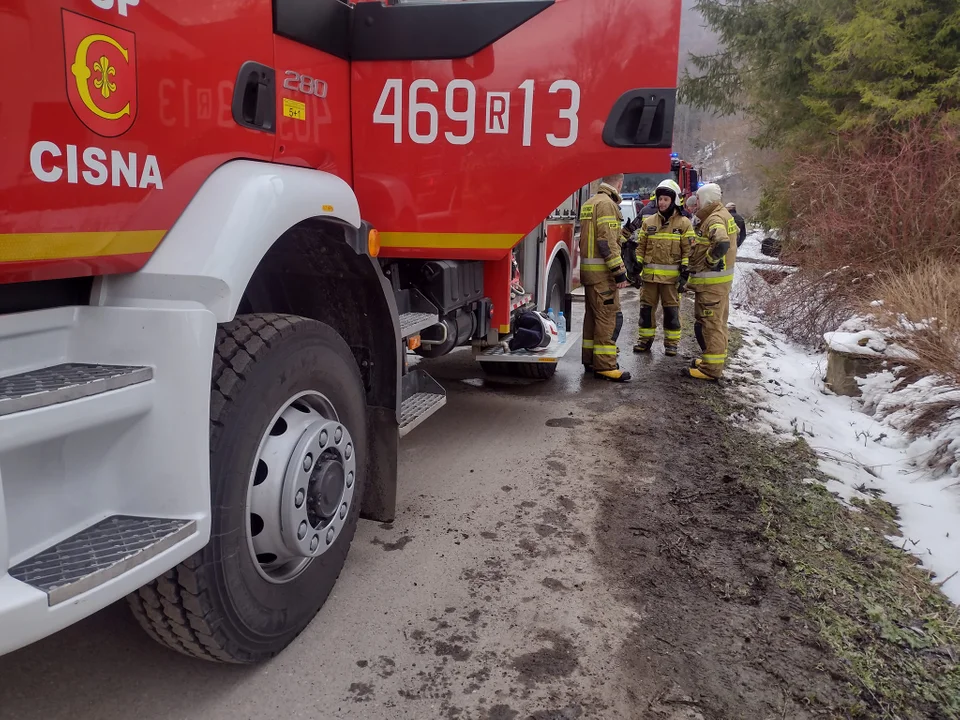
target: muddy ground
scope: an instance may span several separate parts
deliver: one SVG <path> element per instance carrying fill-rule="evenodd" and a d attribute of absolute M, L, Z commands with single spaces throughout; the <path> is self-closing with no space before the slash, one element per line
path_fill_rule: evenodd
<path fill-rule="evenodd" d="M 629 292 L 621 350 L 638 382 L 621 387 L 584 377 L 574 351 L 551 382 L 490 381 L 463 352 L 426 365 L 448 390 L 449 406 L 402 442 L 400 513 L 392 525 L 363 522 L 336 590 L 315 621 L 282 656 L 259 668 L 237 668 L 192 661 L 150 643 L 118 604 L 36 645 L 0 659 L 0 719 L 190 720 L 314 717 L 429 720 L 756 719 L 843 717 L 860 691 L 809 621 L 795 594 L 780 588 L 781 563 L 766 536 L 770 523 L 755 481 L 758 476 L 793 482 L 811 472 L 807 460 L 784 453 L 772 471 L 757 469 L 772 451 L 729 420 L 731 387 L 704 386 L 679 377 L 684 358 L 634 357 L 630 351 L 636 319 L 635 293 Z"/>

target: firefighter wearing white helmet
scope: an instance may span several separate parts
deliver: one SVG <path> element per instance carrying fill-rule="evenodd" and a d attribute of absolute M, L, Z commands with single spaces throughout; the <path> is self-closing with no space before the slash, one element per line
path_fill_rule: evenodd
<path fill-rule="evenodd" d="M 677 354 L 681 334 L 680 313 L 680 297 L 688 278 L 688 265 L 692 241 L 695 237 L 691 221 L 682 215 L 678 202 L 682 196 L 678 184 L 667 178 L 656 187 L 657 213 L 644 218 L 638 234 L 636 255 L 642 269 L 643 289 L 641 294 L 638 339 L 633 352 L 644 353 L 651 349 L 656 333 L 656 312 L 658 304 L 663 306 L 664 332 L 664 353 L 670 357 Z"/>
<path fill-rule="evenodd" d="M 736 260 L 738 227 L 727 209 L 721 204 L 722 196 L 720 187 L 714 183 L 706 183 L 696 191 L 698 207 L 696 215 L 699 220 L 690 259 L 691 276 L 688 284 L 695 294 L 695 335 L 703 354 L 687 371 L 692 378 L 716 382 L 722 375 L 727 355 L 729 300 Z"/>

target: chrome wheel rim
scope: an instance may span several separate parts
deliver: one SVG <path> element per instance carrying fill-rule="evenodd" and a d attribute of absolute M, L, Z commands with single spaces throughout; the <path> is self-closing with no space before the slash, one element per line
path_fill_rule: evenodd
<path fill-rule="evenodd" d="M 348 428 L 340 422 L 335 408 L 327 397 L 316 391 L 305 391 L 288 399 L 278 410 L 261 438 L 250 474 L 247 497 L 247 545 L 255 566 L 262 577 L 272 583 L 286 583 L 297 577 L 316 559 L 332 547 L 344 528 L 353 503 L 356 484 L 356 448 Z"/>

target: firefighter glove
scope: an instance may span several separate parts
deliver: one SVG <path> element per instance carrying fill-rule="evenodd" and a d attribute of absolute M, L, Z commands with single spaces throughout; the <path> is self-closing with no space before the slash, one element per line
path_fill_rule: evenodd
<path fill-rule="evenodd" d="M 623 227 L 623 233 L 627 236 L 631 235 L 637 231 L 642 225 L 643 217 L 637 216 L 631 220 L 626 223 Z"/>

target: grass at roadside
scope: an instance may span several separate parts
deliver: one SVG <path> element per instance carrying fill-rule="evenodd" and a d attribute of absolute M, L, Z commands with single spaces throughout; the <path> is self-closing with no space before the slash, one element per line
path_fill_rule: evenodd
<path fill-rule="evenodd" d="M 801 438 L 783 445 L 770 438 L 744 430 L 731 430 L 726 440 L 728 454 L 740 468 L 740 481 L 759 495 L 764 527 L 760 530 L 782 565 L 778 581 L 800 599 L 807 620 L 816 628 L 823 643 L 839 658 L 845 670 L 851 699 L 848 706 L 834 709 L 843 716 L 858 718 L 960 718 L 960 611 L 945 598 L 911 556 L 891 545 L 884 536 L 896 534 L 896 508 L 879 499 L 858 503 L 858 510 L 847 509 L 819 482 L 825 479 L 817 468 L 815 454 Z M 725 394 L 719 402 L 727 416 L 737 410 L 735 402 Z"/>
<path fill-rule="evenodd" d="M 883 273 L 876 282 L 876 294 L 884 303 L 880 312 L 871 307 L 867 311 L 877 312 L 881 321 L 902 335 L 900 342 L 917 354 L 916 367 L 921 370 L 941 375 L 960 383 L 960 302 L 955 291 L 960 278 L 960 268 L 940 261 L 929 261 L 914 267 Z"/>

